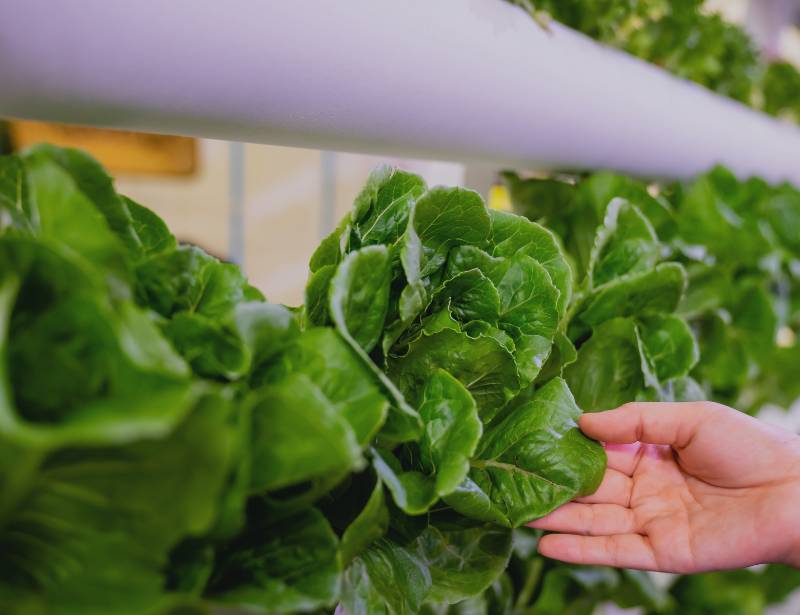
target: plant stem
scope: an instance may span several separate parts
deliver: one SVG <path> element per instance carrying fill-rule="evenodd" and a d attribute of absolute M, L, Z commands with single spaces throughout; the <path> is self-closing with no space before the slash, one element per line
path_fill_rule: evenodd
<path fill-rule="evenodd" d="M 514 607 L 514 611 L 520 610 L 527 606 L 530 601 L 537 586 L 541 575 L 543 564 L 543 559 L 537 557 L 533 561 L 529 569 L 523 585 L 516 599 Z"/>

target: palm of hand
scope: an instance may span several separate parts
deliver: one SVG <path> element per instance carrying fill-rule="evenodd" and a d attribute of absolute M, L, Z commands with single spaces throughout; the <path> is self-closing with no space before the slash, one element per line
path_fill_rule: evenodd
<path fill-rule="evenodd" d="M 715 420 L 695 420 L 666 434 L 660 421 L 627 425 L 628 434 L 607 433 L 606 438 L 635 443 L 606 445 L 609 465 L 603 481 L 595 494 L 565 505 L 531 526 L 562 533 L 544 537 L 539 548 L 543 554 L 567 561 L 684 573 L 745 566 L 768 561 L 787 560 L 785 551 L 793 545 L 785 531 L 798 523 L 791 517 L 799 512 L 780 513 L 788 501 L 800 502 L 800 480 L 786 477 L 785 466 L 798 458 L 781 459 L 785 442 L 767 427 L 751 424 L 749 417 L 726 414 L 733 411 L 710 405 L 706 414 Z M 669 441 L 673 444 L 641 444 L 639 440 Z"/>

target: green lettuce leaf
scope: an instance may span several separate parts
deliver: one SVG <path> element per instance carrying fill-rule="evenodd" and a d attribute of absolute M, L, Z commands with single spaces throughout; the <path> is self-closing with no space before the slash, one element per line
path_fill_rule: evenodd
<path fill-rule="evenodd" d="M 398 241 L 405 231 L 413 203 L 426 191 L 426 185 L 419 176 L 393 168 L 384 166 L 373 171 L 368 178 L 365 186 L 354 201 L 352 215 L 354 230 L 361 246 L 384 244 L 389 245 Z"/>
<path fill-rule="evenodd" d="M 169 433 L 191 407 L 197 390 L 193 387 L 185 364 L 161 336 L 152 320 L 128 301 L 108 299 L 101 275 L 85 270 L 82 262 L 29 238 L 0 237 L 0 286 L 4 289 L 0 311 L 0 352 L 5 359 L 0 366 L 0 433 L 43 450 L 64 445 L 126 443 L 145 436 L 156 437 Z"/>
<path fill-rule="evenodd" d="M 450 249 L 459 245 L 482 245 L 490 236 L 490 219 L 482 199 L 477 193 L 466 189 L 437 187 L 429 190 L 417 200 L 407 229 L 402 252 L 402 263 L 409 283 L 413 283 L 430 275 L 444 264 Z"/>
<path fill-rule="evenodd" d="M 663 263 L 651 270 L 640 273 L 627 274 L 597 288 L 582 301 L 571 327 L 574 332 L 580 331 L 580 324 L 593 327 L 613 318 L 645 315 L 649 314 L 675 311 L 686 288 L 686 273 L 682 266 L 676 263 Z"/>
<path fill-rule="evenodd" d="M 168 553 L 183 536 L 201 534 L 211 526 L 215 518 L 222 486 L 233 452 L 233 440 L 227 419 L 230 407 L 224 397 L 212 394 L 202 398 L 187 419 L 168 437 L 111 448 L 70 448 L 47 457 L 29 484 L 27 493 L 5 513 L 0 535 L 4 557 L 0 569 L 0 605 L 5 613 L 45 612 L 60 615 L 121 613 L 134 615 L 154 608 L 163 600 L 164 572 Z M 27 602 L 42 610 L 24 611 Z"/>
<path fill-rule="evenodd" d="M 389 357 L 388 374 L 413 404 L 418 405 L 422 402 L 425 386 L 431 376 L 438 368 L 447 371 L 465 386 L 476 402 L 479 415 L 484 423 L 492 418 L 520 387 L 512 354 L 493 338 L 485 337 L 472 338 L 463 332 L 446 329 L 432 335 L 423 335 L 410 345 L 407 355 L 397 358 Z"/>
<path fill-rule="evenodd" d="M 316 477 L 331 475 L 343 476 L 348 472 L 361 466 L 361 449 L 355 433 L 347 420 L 313 381 L 303 374 L 293 372 L 277 383 L 267 385 L 254 392 L 252 401 L 251 490 L 262 491 L 280 488 L 308 481 Z"/>
<path fill-rule="evenodd" d="M 0 156 L 0 235 L 9 232 L 31 233 L 38 219 L 34 212 L 30 197 L 27 179 L 23 162 L 19 156 Z"/>
<path fill-rule="evenodd" d="M 644 353 L 644 346 L 636 323 L 632 319 L 616 318 L 607 321 L 593 329 L 592 336 L 579 349 L 576 361 L 566 369 L 564 377 L 581 408 L 587 411 L 601 411 L 615 408 L 624 403 L 635 400 L 639 392 L 649 387 L 658 388 L 659 382 Z"/>
<path fill-rule="evenodd" d="M 511 552 L 511 532 L 507 529 L 454 516 L 449 517 L 437 517 L 424 529 L 415 541 L 416 552 L 427 565 L 431 575 L 431 587 L 427 597 L 427 601 L 455 603 L 483 592 L 506 568 Z"/>
<path fill-rule="evenodd" d="M 431 586 L 431 574 L 425 562 L 415 553 L 397 544 L 391 540 L 384 538 L 375 542 L 370 548 L 355 559 L 346 570 L 344 574 L 341 598 L 341 605 L 349 615 L 402 615 L 419 612 Z"/>
<path fill-rule="evenodd" d="M 490 213 L 492 225 L 492 252 L 493 256 L 510 257 L 521 252 L 531 257 L 544 267 L 558 292 L 557 311 L 562 318 L 571 299 L 573 290 L 573 273 L 555 234 L 544 227 L 519 216 L 491 209 Z"/>
<path fill-rule="evenodd" d="M 364 351 L 368 353 L 375 347 L 381 337 L 388 308 L 391 275 L 389 251 L 383 246 L 374 245 L 349 253 L 338 267 L 330 282 L 329 297 L 329 313 L 334 323 L 340 331 L 347 332 Z"/>
<path fill-rule="evenodd" d="M 445 500 L 461 514 L 482 520 L 515 527 L 540 517 L 576 497 L 590 494 L 597 488 L 605 470 L 605 455 L 601 446 L 582 435 L 576 422 L 581 413 L 564 381 L 556 377 L 526 400 L 517 405 L 501 420 L 489 426 L 470 465 L 469 480 Z"/>
<path fill-rule="evenodd" d="M 377 478 L 371 493 L 364 507 L 347 527 L 342 536 L 340 548 L 341 558 L 345 566 L 349 565 L 355 557 L 362 553 L 376 540 L 380 538 L 386 533 L 389 523 L 389 511 L 385 500 L 383 484 L 381 480 Z"/>
<path fill-rule="evenodd" d="M 424 389 L 420 412 L 425 428 L 419 445 L 422 466 L 435 476 L 435 488 L 437 495 L 444 496 L 453 491 L 466 477 L 469 467 L 469 459 L 474 453 L 482 433 L 482 424 L 479 419 L 475 402 L 466 388 L 446 371 L 440 369 L 434 372 Z"/>
<path fill-rule="evenodd" d="M 286 518 L 274 519 L 267 514 L 253 510 L 246 531 L 217 552 L 214 574 L 209 582 L 207 593 L 214 600 L 226 605 L 249 610 L 255 608 L 262 612 L 305 612 L 324 607 L 331 607 L 339 595 L 341 568 L 338 550 L 339 542 L 323 515 L 316 509 L 310 508 Z"/>

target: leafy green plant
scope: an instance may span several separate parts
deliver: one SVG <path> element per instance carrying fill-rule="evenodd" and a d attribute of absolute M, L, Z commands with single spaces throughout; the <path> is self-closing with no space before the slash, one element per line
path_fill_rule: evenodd
<path fill-rule="evenodd" d="M 457 188 L 428 188 L 418 176 L 389 168 L 375 170 L 342 223 L 311 257 L 305 307 L 291 309 L 268 303 L 235 266 L 178 243 L 157 215 L 118 193 L 99 164 L 77 151 L 40 146 L 20 156 L 0 157 L 0 545 L 0 606 L 7 613 L 180 613 L 243 607 L 256 612 L 311 612 L 341 604 L 348 613 L 584 613 L 603 600 L 663 613 L 705 590 L 692 577 L 665 591 L 643 573 L 559 565 L 536 556 L 537 533 L 522 525 L 597 487 L 606 464 L 603 450 L 576 429 L 580 410 L 600 410 L 631 399 L 692 399 L 709 386 L 707 355 L 717 346 L 698 325 L 719 306 L 687 311 L 696 279 L 697 247 L 688 243 L 674 202 L 765 190 L 759 211 L 775 219 L 763 241 L 777 241 L 792 210 L 790 189 L 732 185 L 719 170 L 689 188 L 671 187 L 668 200 L 625 178 L 602 173 L 581 183 L 512 179 L 517 202 L 532 204 L 541 223 L 486 208 L 477 193 Z M 734 274 L 752 284 L 764 261 L 762 241 L 746 229 L 740 238 L 723 234 L 705 249 L 751 264 Z M 794 578 L 778 570 L 763 574 L 773 588 L 751 600 L 769 601 L 785 594 Z M 759 300 L 742 301 L 741 335 L 755 336 Z M 772 271 L 790 275 L 793 262 L 784 252 Z M 749 577 L 741 588 L 762 588 L 761 576 Z M 744 379 L 736 388 L 744 394 L 753 383 Z"/>
<path fill-rule="evenodd" d="M 682 263 L 688 274 L 689 285 L 676 311 L 689 323 L 700 345 L 700 358 L 691 375 L 700 383 L 706 396 L 752 412 L 767 402 L 788 405 L 800 395 L 789 365 L 800 355 L 796 341 L 800 318 L 798 311 L 797 261 L 800 250 L 795 234 L 800 222 L 800 192 L 787 184 L 772 187 L 757 178 L 740 183 L 727 170 L 717 168 L 689 183 L 650 187 L 622 176 L 601 171 L 584 179 L 575 178 L 560 180 L 522 179 L 514 173 L 505 174 L 518 211 L 557 230 L 579 266 L 592 232 L 597 227 L 604 208 L 616 197 L 631 199 L 643 204 L 641 208 L 662 241 L 660 253 L 642 256 L 648 267 L 661 259 Z M 642 250 L 631 243 L 624 252 L 627 257 Z"/>
<path fill-rule="evenodd" d="M 617 198 L 606 211 L 597 203 L 599 224 L 584 231 L 584 260 L 569 262 L 557 236 L 544 227 L 504 212 L 486 211 L 476 194 L 457 189 L 422 190 L 420 178 L 387 169 L 373 174 L 347 217 L 312 257 L 305 316 L 316 325 L 333 325 L 361 356 L 383 369 L 423 421 L 422 437 L 406 439 L 413 429 L 381 433 L 371 452 L 373 469 L 392 497 L 387 532 L 347 566 L 341 602 L 348 612 L 488 609 L 560 613 L 564 590 L 599 573 L 598 592 L 586 600 L 586 606 L 611 597 L 621 603 L 667 605 L 670 599 L 639 572 L 568 572 L 534 557 L 537 533 L 522 528 L 505 537 L 503 562 L 512 552 L 511 566 L 499 577 L 503 567 L 482 569 L 452 548 L 446 550 L 452 567 L 469 571 L 469 582 L 451 569 L 438 569 L 419 541 L 435 526 L 471 518 L 498 526 L 517 526 L 565 501 L 581 489 L 559 474 L 588 476 L 593 454 L 568 433 L 556 443 L 542 441 L 542 428 L 557 432 L 577 414 L 569 389 L 583 409 L 605 409 L 632 398 L 689 399 L 701 389 L 688 375 L 698 360 L 697 346 L 688 325 L 676 314 L 688 279 L 682 265 L 664 260 L 664 247 L 643 210 L 654 206 L 649 200 Z M 544 472 L 538 455 L 557 460 L 559 472 L 545 484 L 532 474 Z M 484 560 L 494 555 L 474 547 L 474 554 Z M 384 238 L 386 250 L 376 249 L 376 237 Z M 380 226 L 384 220 L 399 221 L 399 226 Z M 383 319 L 383 333 L 372 324 Z M 428 522 L 417 515 L 428 510 Z"/>
<path fill-rule="evenodd" d="M 630 328 L 617 327 L 605 335 L 610 340 L 594 349 L 591 337 L 580 349 L 589 367 L 571 387 L 583 409 L 592 409 L 592 399 L 583 399 L 580 383 L 592 382 L 596 371 L 617 370 L 602 390 L 602 408 L 637 399 L 714 399 L 753 413 L 766 403 L 788 406 L 800 396 L 795 371 L 800 359 L 797 274 L 800 191 L 788 185 L 770 186 L 760 180 L 739 181 L 723 168 L 716 168 L 688 183 L 656 186 L 604 171 L 586 176 L 523 179 L 515 173 L 504 174 L 517 211 L 558 232 L 577 271 L 586 271 L 587 278 L 604 269 L 590 266 L 593 240 L 614 215 L 615 206 L 621 199 L 639 204 L 638 232 L 608 248 L 609 262 L 626 261 L 655 276 L 661 262 L 680 263 L 688 273 L 688 286 L 668 324 L 663 318 L 659 332 L 641 334 L 641 339 L 660 339 L 680 357 L 693 353 L 687 333 L 696 339 L 700 349 L 690 375 L 646 390 L 638 383 L 647 382 L 646 376 L 631 377 L 646 354 L 625 350 Z M 761 613 L 765 605 L 781 600 L 800 585 L 800 573 L 774 565 L 763 571 L 741 571 L 682 577 L 672 585 L 668 597 L 652 591 L 640 591 L 633 603 L 651 612 L 726 612 Z M 561 581 L 560 604 L 593 604 L 606 599 L 629 605 L 630 593 L 618 582 L 604 588 L 581 586 L 572 569 L 556 565 L 549 574 L 574 581 Z M 658 249 L 650 249 L 639 240 L 652 234 L 659 238 Z M 662 376 L 669 374 L 670 361 L 660 367 Z M 613 579 L 617 572 L 596 573 Z"/>
<path fill-rule="evenodd" d="M 504 570 L 511 549 L 511 534 L 503 528 L 522 524 L 597 486 L 604 467 L 602 452 L 574 429 L 579 411 L 557 366 L 547 379 L 541 378 L 572 294 L 572 275 L 555 237 L 543 227 L 512 215 L 487 210 L 478 194 L 460 189 L 426 189 L 418 176 L 383 168 L 371 176 L 348 217 L 312 256 L 305 315 L 312 324 L 334 327 L 368 365 L 373 365 L 392 404 L 387 422 L 369 453 L 376 479 L 392 495 L 387 533 L 353 558 L 345 572 L 342 602 L 348 613 L 419 611 L 425 602 L 457 602 L 481 592 Z"/>
<path fill-rule="evenodd" d="M 521 217 L 489 212 L 477 194 L 460 189 L 426 188 L 420 178 L 388 168 L 373 173 L 349 216 L 312 257 L 307 307 L 293 310 L 267 303 L 235 266 L 178 243 L 155 213 L 116 193 L 111 180 L 94 160 L 77 151 L 40 146 L 21 156 L 0 157 L 0 427 L 2 476 L 0 495 L 0 540 L 4 554 L 0 577 L 0 605 L 8 613 L 143 613 L 219 604 L 273 612 L 308 611 L 342 602 L 352 612 L 419 611 L 424 603 L 461 601 L 489 587 L 508 565 L 512 529 L 597 486 L 606 464 L 602 447 L 581 435 L 575 421 L 580 411 L 557 365 L 542 375 L 567 309 L 572 286 L 571 271 L 553 234 Z"/>
<path fill-rule="evenodd" d="M 773 115 L 785 116 L 800 123 L 800 104 L 798 96 L 800 89 L 800 73 L 793 64 L 782 61 L 777 61 L 769 64 L 763 78 L 763 88 L 764 110 Z"/>

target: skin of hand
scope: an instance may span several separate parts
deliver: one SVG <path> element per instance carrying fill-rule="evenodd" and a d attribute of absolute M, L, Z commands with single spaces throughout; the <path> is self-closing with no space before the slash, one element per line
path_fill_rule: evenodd
<path fill-rule="evenodd" d="M 771 426 L 728 407 L 709 402 L 662 403 L 633 403 L 605 412 L 584 414 L 579 421 L 583 433 L 605 443 L 609 464 L 599 488 L 593 495 L 575 500 L 529 525 L 555 533 L 541 537 L 538 552 L 548 557 L 573 563 L 601 565 L 679 573 L 688 573 L 744 567 L 761 563 L 785 563 L 800 568 L 800 436 Z"/>

